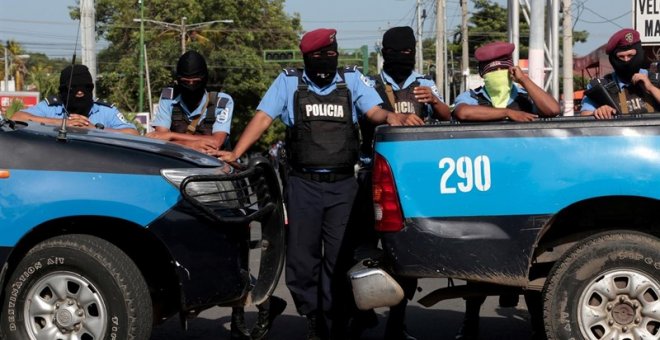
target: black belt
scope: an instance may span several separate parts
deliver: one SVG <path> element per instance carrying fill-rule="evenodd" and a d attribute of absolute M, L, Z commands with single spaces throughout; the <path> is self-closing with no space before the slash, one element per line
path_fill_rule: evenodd
<path fill-rule="evenodd" d="M 317 172 L 311 171 L 304 169 L 292 168 L 290 174 L 290 175 L 302 178 L 309 180 L 320 182 L 334 182 L 343 180 L 355 176 L 354 169 L 334 169 L 329 172 Z"/>

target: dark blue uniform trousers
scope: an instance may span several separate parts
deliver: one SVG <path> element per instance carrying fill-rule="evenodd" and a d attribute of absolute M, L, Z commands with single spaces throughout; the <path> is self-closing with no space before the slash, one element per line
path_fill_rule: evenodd
<path fill-rule="evenodd" d="M 286 282 L 298 311 L 302 315 L 316 314 L 323 318 L 327 327 L 330 327 L 333 289 L 332 284 L 335 267 L 357 189 L 357 183 L 354 177 L 334 182 L 322 182 L 305 179 L 290 175 L 286 190 L 286 200 L 288 216 L 288 231 L 286 269 Z"/>

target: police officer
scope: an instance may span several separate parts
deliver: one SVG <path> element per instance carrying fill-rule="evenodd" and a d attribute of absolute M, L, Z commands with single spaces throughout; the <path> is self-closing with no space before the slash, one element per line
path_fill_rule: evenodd
<path fill-rule="evenodd" d="M 59 95 L 49 97 L 34 106 L 15 113 L 11 118 L 18 121 L 30 121 L 59 126 L 67 113 L 66 125 L 72 127 L 93 128 L 138 135 L 136 127 L 127 121 L 121 112 L 112 105 L 99 101 L 93 101 L 94 82 L 87 66 L 77 64 L 68 66 L 62 70 L 60 77 Z"/>
<path fill-rule="evenodd" d="M 538 117 L 552 117 L 558 115 L 560 111 L 560 107 L 557 101 L 550 95 L 528 78 L 518 66 L 513 66 L 512 55 L 515 46 L 510 43 L 495 41 L 482 46 L 475 51 L 480 76 L 484 79 L 484 86 L 463 92 L 456 98 L 454 116 L 460 121 L 494 121 L 501 120 L 524 121 L 532 121 Z"/>
<path fill-rule="evenodd" d="M 354 68 L 338 68 L 338 49 L 334 29 L 317 29 L 304 35 L 300 43 L 300 49 L 304 57 L 304 70 L 288 69 L 281 73 L 270 87 L 260 103 L 255 114 L 232 152 L 218 152 L 224 161 L 233 161 L 245 153 L 260 137 L 276 118 L 280 118 L 287 127 L 286 149 L 290 172 L 285 191 L 285 195 L 288 211 L 288 236 L 286 274 L 286 282 L 299 313 L 308 319 L 308 339 L 317 339 L 327 336 L 327 327 L 331 327 L 332 317 L 330 313 L 333 301 L 331 279 L 335 271 L 336 262 L 357 187 L 354 171 L 358 156 L 358 136 L 357 119 L 362 113 L 375 122 L 387 122 L 394 125 L 403 123 L 403 116 L 380 108 L 381 101 L 371 81 Z"/>
<path fill-rule="evenodd" d="M 412 28 L 405 26 L 392 28 L 386 31 L 382 39 L 383 71 L 375 78 L 376 88 L 383 102 L 383 107 L 391 111 L 405 114 L 409 124 L 420 125 L 431 119 L 450 120 L 450 111 L 438 91 L 434 81 L 414 71 L 415 61 L 415 37 Z M 358 179 L 359 188 L 347 229 L 346 244 L 349 252 L 362 252 L 369 248 L 376 248 L 378 240 L 374 227 L 373 201 L 371 183 L 373 155 L 373 136 L 376 125 L 365 119 L 360 119 L 361 140 Z M 404 321 L 407 299 L 403 299 L 401 303 L 390 308 L 384 339 L 416 339 L 407 333 Z M 373 311 L 356 312 L 350 325 L 348 337 L 356 340 L 366 328 L 374 327 L 378 321 Z M 412 298 L 417 284 L 415 279 L 399 277 L 397 281 L 402 285 L 408 299 Z M 354 259 L 360 259 L 359 255 Z"/>
<path fill-rule="evenodd" d="M 146 135 L 150 137 L 170 141 L 205 152 L 209 150 L 219 150 L 228 139 L 234 104 L 233 100 L 228 94 L 220 92 L 207 92 L 206 87 L 209 75 L 206 62 L 203 56 L 195 51 L 189 51 L 181 55 L 177 63 L 175 75 L 176 86 L 163 89 L 159 103 L 152 126 L 156 130 Z"/>
<path fill-rule="evenodd" d="M 410 113 L 414 115 L 406 115 L 407 119 L 414 120 L 417 124 L 422 123 L 417 117 L 426 120 L 433 118 L 441 120 L 450 120 L 450 111 L 439 93 L 434 80 L 424 76 L 414 71 L 415 61 L 415 39 L 413 29 L 407 26 L 391 28 L 384 33 L 382 42 L 383 70 L 376 78 L 376 88 L 384 102 L 383 107 L 391 111 L 401 113 Z"/>
<path fill-rule="evenodd" d="M 475 52 L 475 57 L 479 63 L 478 67 L 479 73 L 484 79 L 484 86 L 473 90 L 465 91 L 456 98 L 454 116 L 461 121 L 491 121 L 508 120 L 524 122 L 532 121 L 539 117 L 553 117 L 558 115 L 560 111 L 559 103 L 551 96 L 527 77 L 518 66 L 513 66 L 512 55 L 515 45 L 504 42 L 492 42 L 478 48 Z M 479 315 L 481 306 L 485 300 L 486 296 L 465 298 L 466 302 L 466 310 L 462 326 L 456 337 L 457 340 L 477 339 L 479 330 Z M 526 292 L 525 296 L 530 313 L 534 330 L 542 330 L 540 312 L 540 295 L 535 292 Z M 518 295 L 507 294 L 500 296 L 500 307 L 512 307 L 518 304 Z M 479 291 L 479 284 L 468 282 L 474 291 Z"/>
<path fill-rule="evenodd" d="M 607 75 L 602 79 L 592 80 L 588 86 L 581 105 L 581 115 L 592 115 L 597 119 L 611 119 L 617 114 L 637 114 L 660 111 L 660 89 L 654 86 L 649 79 L 647 70 L 642 68 L 645 61 L 645 55 L 641 45 L 640 36 L 636 30 L 630 29 L 623 29 L 613 34 L 605 48 L 614 72 Z M 603 98 L 603 92 L 599 94 L 591 89 L 598 85 L 602 86 L 614 102 L 609 102 Z"/>

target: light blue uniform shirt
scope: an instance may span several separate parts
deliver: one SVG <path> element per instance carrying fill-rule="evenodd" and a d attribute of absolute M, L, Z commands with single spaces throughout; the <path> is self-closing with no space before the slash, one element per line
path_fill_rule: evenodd
<path fill-rule="evenodd" d="M 206 91 L 199 104 L 195 109 L 191 111 L 182 100 L 180 94 L 173 99 L 161 98 L 154 119 L 151 124 L 153 126 L 158 126 L 170 129 L 172 122 L 172 110 L 175 105 L 180 104 L 183 113 L 188 121 L 201 114 L 202 115 L 197 123 L 198 127 L 203 122 L 207 112 L 205 104 L 209 95 Z M 215 113 L 216 118 L 212 129 L 212 133 L 221 132 L 230 133 L 231 122 L 233 114 L 234 103 L 232 97 L 225 93 L 218 92 L 217 99 L 219 101 L 223 98 L 229 99 L 224 109 L 216 106 Z"/>
<path fill-rule="evenodd" d="M 471 91 L 469 90 L 462 93 L 456 98 L 455 102 L 455 106 L 458 106 L 459 104 L 478 105 L 478 99 L 471 97 Z M 527 91 L 521 86 L 513 82 L 507 106 L 511 104 L 516 98 L 520 94 L 527 94 Z M 492 101 L 485 88 L 483 86 L 476 90 L 475 89 L 475 93 L 482 94 L 488 101 L 492 103 Z M 538 109 L 534 103 L 531 97 L 527 97 L 533 106 L 533 113 L 537 113 Z"/>
<path fill-rule="evenodd" d="M 298 76 L 294 75 L 288 77 L 285 73 L 281 73 L 271 85 L 259 104 L 256 110 L 264 112 L 273 119 L 280 118 L 285 125 L 289 127 L 294 124 L 294 117 L 295 105 L 293 101 L 298 85 Z M 373 107 L 382 103 L 382 99 L 373 86 L 376 84 L 357 70 L 349 72 L 347 70 L 344 74 L 344 80 L 351 94 L 352 102 L 352 114 L 353 120 L 356 124 L 358 116 L 366 112 Z M 330 85 L 320 88 L 309 79 L 304 72 L 302 78 L 309 87 L 310 91 L 319 95 L 327 95 L 336 89 L 336 83 L 342 79 L 338 71 Z"/>
<path fill-rule="evenodd" d="M 582 99 L 580 111 L 595 111 L 597 107 L 596 108 L 596 104 L 588 97 L 586 96 Z M 616 74 L 612 72 L 614 81 L 616 81 L 619 89 L 622 89 L 631 85 L 630 83 L 622 82 Z M 648 70 L 644 69 L 640 69 L 639 73 L 648 75 Z M 591 88 L 590 82 L 587 86 L 587 90 Z"/>
<path fill-rule="evenodd" d="M 121 112 L 113 106 L 108 106 L 95 103 L 92 106 L 88 118 L 92 125 L 101 124 L 106 128 L 113 129 L 123 129 L 127 128 L 136 129 L 135 125 L 127 121 Z M 53 105 L 49 105 L 47 101 L 43 100 L 34 106 L 23 110 L 23 111 L 39 117 L 62 119 L 64 112 L 64 105 L 60 104 Z"/>

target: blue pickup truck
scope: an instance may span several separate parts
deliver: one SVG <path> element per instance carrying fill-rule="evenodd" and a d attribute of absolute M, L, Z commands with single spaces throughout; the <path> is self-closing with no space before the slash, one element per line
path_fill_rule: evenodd
<path fill-rule="evenodd" d="M 4 119 L 0 116 L 0 340 L 51 339 L 148 340 L 153 326 L 177 314 L 184 321 L 211 307 L 262 303 L 273 291 L 282 270 L 284 255 L 283 207 L 277 176 L 265 158 L 253 160 L 247 167 L 237 170 L 217 159 L 177 145 L 152 139 L 102 131 L 19 123 Z M 260 244 L 261 262 L 256 281 L 251 277 L 258 272 L 249 266 L 249 252 L 254 244 Z M 261 240 L 251 240 L 250 227 L 261 227 Z"/>
<path fill-rule="evenodd" d="M 423 297 L 419 302 L 428 307 L 446 298 L 527 290 L 541 292 L 543 320 L 547 339 L 659 339 L 660 332 L 660 114 L 648 114 L 600 122 L 589 117 L 562 117 L 529 123 L 508 122 L 440 125 L 417 127 L 380 127 L 376 132 L 373 184 L 376 229 L 380 232 L 384 256 L 381 260 L 365 259 L 349 273 L 358 306 L 363 309 L 395 304 L 402 297 L 401 290 L 390 274 L 419 278 L 453 278 L 481 283 L 478 293 L 460 285 L 441 288 Z"/>

